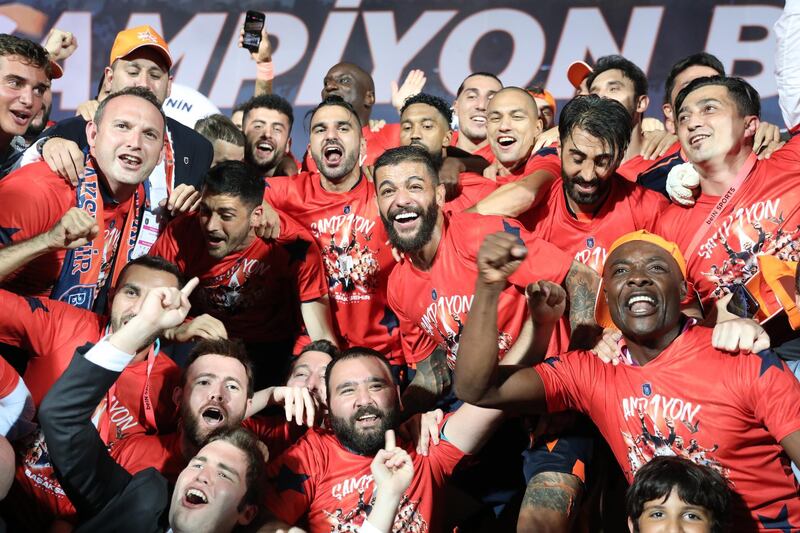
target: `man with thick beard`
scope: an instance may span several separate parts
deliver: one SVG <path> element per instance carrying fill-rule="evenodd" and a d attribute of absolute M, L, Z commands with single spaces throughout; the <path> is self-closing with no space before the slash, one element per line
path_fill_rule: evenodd
<path fill-rule="evenodd" d="M 268 487 L 265 505 L 275 517 L 289 524 L 307 523 L 310 533 L 347 530 L 361 526 L 374 503 L 377 491 L 369 469 L 374 456 L 383 447 L 386 430 L 396 428 L 401 408 L 398 389 L 392 378 L 392 371 L 382 354 L 367 348 L 353 348 L 344 352 L 329 364 L 326 378 L 332 431 L 313 427 L 299 441 L 268 467 L 268 475 L 272 482 Z M 414 470 L 412 482 L 400 501 L 394 521 L 394 531 L 411 531 L 430 532 L 443 531 L 443 489 L 451 473 L 464 456 L 478 450 L 492 432 L 503 415 L 500 411 L 480 409 L 465 404 L 441 425 L 442 441 L 425 456 L 417 454 L 413 442 L 398 441 L 397 446 L 406 450 L 412 458 Z"/>
<path fill-rule="evenodd" d="M 282 174 L 280 163 L 291 148 L 291 131 L 294 119 L 292 106 L 288 101 L 277 95 L 269 94 L 254 97 L 243 105 L 242 112 L 242 129 L 246 137 L 245 150 L 245 161 L 255 169 L 264 178 Z"/>

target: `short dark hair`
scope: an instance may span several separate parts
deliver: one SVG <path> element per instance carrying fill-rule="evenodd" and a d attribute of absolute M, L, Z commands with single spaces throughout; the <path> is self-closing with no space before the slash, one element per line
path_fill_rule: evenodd
<path fill-rule="evenodd" d="M 693 66 L 703 66 L 708 67 L 714 70 L 721 76 L 725 76 L 725 70 L 720 60 L 715 56 L 706 52 L 700 52 L 684 57 L 673 65 L 665 81 L 665 86 L 664 103 L 671 105 L 670 96 L 674 88 L 675 78 L 684 71 Z"/>
<path fill-rule="evenodd" d="M 183 288 L 186 282 L 185 277 L 177 265 L 160 256 L 154 255 L 144 255 L 128 262 L 122 269 L 117 279 L 122 280 L 128 269 L 134 266 L 139 266 L 154 270 L 163 271 L 173 275 L 178 279 L 178 288 Z"/>
<path fill-rule="evenodd" d="M 247 397 L 252 399 L 254 392 L 254 374 L 252 361 L 247 352 L 244 343 L 238 339 L 204 339 L 199 341 L 191 351 L 187 358 L 181 378 L 180 384 L 182 388 L 185 385 L 187 372 L 189 368 L 196 360 L 205 355 L 213 354 L 233 358 L 239 361 L 245 368 L 248 381 L 247 386 Z"/>
<path fill-rule="evenodd" d="M 593 82 L 599 74 L 609 70 L 620 70 L 624 76 L 632 81 L 634 85 L 634 98 L 638 100 L 638 98 L 648 94 L 648 83 L 646 75 L 639 67 L 629 60 L 619 55 L 608 55 L 599 58 L 588 78 L 587 83 L 587 87 L 591 88 Z"/>
<path fill-rule="evenodd" d="M 290 131 L 293 125 L 294 117 L 292 105 L 284 98 L 275 94 L 263 94 L 252 98 L 240 106 L 243 113 L 242 121 L 244 126 L 248 113 L 254 109 L 263 108 L 274 110 L 285 115 L 288 119 Z"/>
<path fill-rule="evenodd" d="M 386 150 L 376 161 L 373 167 L 373 180 L 377 181 L 377 174 L 379 169 L 386 166 L 394 166 L 404 162 L 422 163 L 430 175 L 434 186 L 439 185 L 438 171 L 435 163 L 429 152 L 420 146 L 414 145 L 407 145 Z"/>
<path fill-rule="evenodd" d="M 727 525 L 731 495 L 730 488 L 724 478 L 710 467 L 697 464 L 687 459 L 670 456 L 660 456 L 653 459 L 638 471 L 626 494 L 626 511 L 634 526 L 634 532 L 639 533 L 638 520 L 642 513 L 646 502 L 657 500 L 666 500 L 675 489 L 678 497 L 686 503 L 706 509 L 711 516 L 711 533 L 721 533 L 728 530 Z"/>
<path fill-rule="evenodd" d="M 205 176 L 203 194 L 220 195 L 228 195 L 238 198 L 246 205 L 252 209 L 262 204 L 264 195 L 265 182 L 263 177 L 259 176 L 252 167 L 241 161 L 223 161 L 211 168 Z"/>
<path fill-rule="evenodd" d="M 154 94 L 146 87 L 127 87 L 119 91 L 110 94 L 104 99 L 100 103 L 94 115 L 93 120 L 95 124 L 99 124 L 106 108 L 109 103 L 116 98 L 124 96 L 134 96 L 143 99 L 155 107 L 161 115 L 163 122 L 162 135 L 166 130 L 166 116 L 160 104 Z"/>
<path fill-rule="evenodd" d="M 409 106 L 416 104 L 426 104 L 436 109 L 442 116 L 449 128 L 452 121 L 452 110 L 450 105 L 444 100 L 436 96 L 425 93 L 419 93 L 406 99 L 401 111 L 401 116 Z"/>
<path fill-rule="evenodd" d="M 330 378 L 336 365 L 343 361 L 367 357 L 372 357 L 381 361 L 384 365 L 394 381 L 394 375 L 390 364 L 383 354 L 373 349 L 365 347 L 355 346 L 341 351 L 328 365 L 325 377 L 326 390 L 331 391 L 330 384 Z"/>
<path fill-rule="evenodd" d="M 222 114 L 217 113 L 208 116 L 199 120 L 195 123 L 194 129 L 213 144 L 214 141 L 219 140 L 233 144 L 237 146 L 244 146 L 246 141 L 245 137 L 241 130 L 234 124 L 230 118 Z"/>
<path fill-rule="evenodd" d="M 615 165 L 621 162 L 627 149 L 630 140 L 632 125 L 632 118 L 625 107 L 615 100 L 600 97 L 594 93 L 590 95 L 576 96 L 565 105 L 560 114 L 558 126 L 561 145 L 563 147 L 567 138 L 572 135 L 575 128 L 579 128 L 606 143 L 613 150 Z"/>
<path fill-rule="evenodd" d="M 43 69 L 48 78 L 52 78 L 53 73 L 51 68 L 49 55 L 45 48 L 31 40 L 8 34 L 0 34 L 0 57 L 15 55 L 20 57 L 23 63 L 31 65 L 39 69 Z"/>
<path fill-rule="evenodd" d="M 710 76 L 695 79 L 680 91 L 676 97 L 673 113 L 675 117 L 675 121 L 677 126 L 677 117 L 685 99 L 690 93 L 704 86 L 717 85 L 726 87 L 731 97 L 735 103 L 741 116 L 754 115 L 760 118 L 760 98 L 758 92 L 747 82 L 740 78 L 736 77 Z"/>
<path fill-rule="evenodd" d="M 458 89 L 456 93 L 456 99 L 463 92 L 465 84 L 467 80 L 473 77 L 480 76 L 487 77 L 491 78 L 495 80 L 503 87 L 503 83 L 495 74 L 488 72 L 483 71 L 479 71 L 470 74 L 464 78 Z"/>
<path fill-rule="evenodd" d="M 348 111 L 354 118 L 359 128 L 362 126 L 360 118 L 352 105 L 344 100 L 343 98 L 337 95 L 330 95 L 324 99 L 315 107 L 307 112 L 305 116 L 309 121 L 313 120 L 313 116 L 322 108 L 332 106 L 336 106 L 341 107 Z"/>
<path fill-rule="evenodd" d="M 338 348 L 330 341 L 326 339 L 320 339 L 306 344 L 295 357 L 291 357 L 287 364 L 284 374 L 288 380 L 295 368 L 295 366 L 299 357 L 308 352 L 315 351 L 324 353 L 330 356 L 332 360 L 336 359 L 339 354 Z"/>
<path fill-rule="evenodd" d="M 229 443 L 243 452 L 247 460 L 245 479 L 246 492 L 239 506 L 240 512 L 245 505 L 258 505 L 261 500 L 266 460 L 259 446 L 259 440 L 254 433 L 242 427 L 233 428 L 222 428 L 212 433 L 206 442 L 206 446 L 215 441 L 223 441 Z"/>

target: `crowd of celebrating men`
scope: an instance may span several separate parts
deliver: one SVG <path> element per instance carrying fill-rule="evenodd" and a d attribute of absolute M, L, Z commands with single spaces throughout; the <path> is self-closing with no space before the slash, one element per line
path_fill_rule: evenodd
<path fill-rule="evenodd" d="M 162 106 L 171 91 L 173 59 L 166 41 L 149 25 L 118 32 L 96 98 L 81 105 L 76 116 L 53 124 L 51 81 L 63 75 L 62 63 L 79 45 L 68 29 L 53 29 L 43 46 L 14 35 L 0 34 L 0 449 L 0 525 L 9 531 L 338 532 L 647 532 L 800 531 L 800 207 L 800 0 L 788 0 L 776 27 L 775 77 L 784 125 L 762 122 L 759 93 L 745 80 L 727 75 L 721 61 L 704 51 L 676 60 L 666 80 L 662 120 L 649 117 L 648 76 L 619 54 L 573 63 L 567 75 L 576 95 L 559 110 L 546 87 L 508 87 L 492 72 L 469 73 L 452 101 L 424 92 L 425 74 L 415 69 L 391 93 L 397 121 L 371 120 L 376 88 L 368 71 L 347 61 L 332 66 L 321 82 L 321 101 L 307 114 L 308 147 L 292 144 L 293 105 L 272 91 L 274 72 L 268 33 L 251 55 L 256 70 L 255 95 L 227 115 L 209 115 L 190 128 L 165 114 Z"/>

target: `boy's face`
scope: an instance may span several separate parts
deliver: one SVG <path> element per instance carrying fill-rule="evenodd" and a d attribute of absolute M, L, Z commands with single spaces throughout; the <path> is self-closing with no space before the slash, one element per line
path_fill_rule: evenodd
<path fill-rule="evenodd" d="M 712 525 L 712 515 L 703 507 L 693 505 L 681 500 L 674 489 L 665 500 L 658 499 L 649 501 L 644 504 L 643 511 L 638 520 L 638 528 L 634 527 L 633 521 L 629 518 L 629 527 L 632 532 L 649 533 L 670 533 L 674 532 L 687 533 L 710 533 Z"/>

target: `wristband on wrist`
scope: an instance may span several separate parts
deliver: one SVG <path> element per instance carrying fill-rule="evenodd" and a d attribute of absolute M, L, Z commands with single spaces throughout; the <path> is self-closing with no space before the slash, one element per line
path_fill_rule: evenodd
<path fill-rule="evenodd" d="M 257 63 L 256 67 L 257 71 L 256 79 L 260 81 L 270 81 L 274 79 L 274 70 L 273 61 L 268 61 L 270 62 Z"/>

